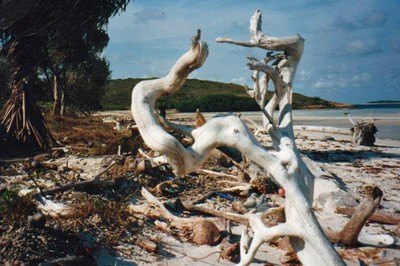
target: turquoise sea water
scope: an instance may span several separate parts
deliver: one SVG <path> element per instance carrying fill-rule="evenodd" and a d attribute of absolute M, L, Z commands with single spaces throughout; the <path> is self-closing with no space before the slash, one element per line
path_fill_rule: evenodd
<path fill-rule="evenodd" d="M 295 115 L 310 116 L 329 117 L 346 118 L 349 116 L 346 114 L 350 114 L 352 118 L 363 119 L 370 117 L 373 118 L 381 117 L 388 118 L 395 118 L 400 119 L 400 103 L 394 107 L 386 108 L 380 104 L 379 107 L 375 107 L 365 104 L 367 105 L 357 105 L 360 107 L 362 106 L 362 108 L 340 109 L 329 109 L 307 110 L 294 110 L 293 113 Z"/>
<path fill-rule="evenodd" d="M 379 138 L 400 139 L 400 104 L 392 104 L 388 105 L 382 104 L 367 104 L 363 105 L 357 105 L 358 108 L 346 109 L 328 109 L 306 110 L 293 110 L 293 115 L 294 125 L 304 125 L 327 126 L 346 128 L 350 129 L 352 125 L 348 117 L 349 114 L 354 121 L 358 121 L 369 118 L 373 118 L 378 129 L 376 136 Z M 244 115 L 248 115 L 257 122 L 260 122 L 261 112 L 243 112 Z"/>
<path fill-rule="evenodd" d="M 351 128 L 352 125 L 348 118 L 348 113 L 354 121 L 359 121 L 363 119 L 371 118 L 376 119 L 375 123 L 378 129 L 376 136 L 379 138 L 400 139 L 400 104 L 387 107 L 384 105 L 358 105 L 362 108 L 352 109 L 340 109 L 318 110 L 294 110 L 293 115 L 296 122 L 296 116 L 311 116 L 319 118 L 314 125 L 334 126 L 346 128 Z M 309 119 L 307 122 L 311 122 Z"/>
<path fill-rule="evenodd" d="M 294 125 L 302 125 L 325 126 L 344 128 L 349 130 L 352 126 L 348 114 L 350 114 L 351 118 L 356 122 L 365 119 L 375 119 L 375 125 L 377 126 L 378 130 L 376 137 L 380 138 L 400 140 L 400 104 L 366 104 L 364 105 L 357 105 L 357 108 L 345 109 L 327 109 L 305 110 L 293 110 L 293 119 Z M 262 125 L 262 112 L 240 112 L 245 116 Z M 176 113 L 174 114 L 169 114 L 167 118 L 194 118 L 194 113 Z M 209 113 L 204 112 L 203 114 L 207 119 L 218 114 L 213 112 Z M 275 114 L 275 118 L 277 118 L 279 114 Z"/>

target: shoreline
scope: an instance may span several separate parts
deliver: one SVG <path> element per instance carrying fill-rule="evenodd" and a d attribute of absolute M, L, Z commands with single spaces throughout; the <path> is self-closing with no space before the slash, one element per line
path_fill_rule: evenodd
<path fill-rule="evenodd" d="M 339 117 L 327 114 L 323 116 L 304 114 L 305 112 L 310 113 L 315 110 L 303 110 L 294 110 L 293 117 L 293 122 L 294 126 L 326 126 L 350 130 L 352 124 L 347 116 Z M 398 116 L 375 116 L 373 118 L 378 129 L 378 131 L 376 135 L 377 139 L 400 140 L 400 120 Z M 175 110 L 167 110 L 167 118 L 172 120 L 177 119 L 195 119 L 195 112 L 187 113 L 176 112 Z M 100 115 L 119 116 L 130 119 L 132 118 L 131 111 L 129 110 L 114 110 L 112 111 L 104 111 L 96 113 Z M 262 112 L 233 112 L 238 113 L 252 120 L 262 126 Z M 206 120 L 225 112 L 202 112 L 202 113 Z M 352 119 L 356 122 L 366 118 L 366 116 L 352 115 Z M 325 113 L 329 113 L 329 110 L 334 111 L 338 109 L 324 109 L 322 110 L 317 110 Z M 343 114 L 348 109 L 344 109 Z"/>

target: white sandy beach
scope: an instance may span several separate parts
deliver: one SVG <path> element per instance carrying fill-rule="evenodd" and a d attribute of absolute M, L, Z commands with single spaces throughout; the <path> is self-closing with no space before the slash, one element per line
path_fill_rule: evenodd
<path fill-rule="evenodd" d="M 350 109 L 327 109 L 325 110 L 293 110 L 293 122 L 295 126 L 313 125 L 314 126 L 328 126 L 346 129 L 350 129 L 352 125 L 348 117 L 343 114 L 350 113 Z M 383 131 L 389 130 L 388 134 L 390 139 L 396 139 L 400 140 L 400 114 L 386 115 L 379 114 L 371 116 L 370 119 L 374 119 L 375 123 L 378 128 L 377 136 L 382 138 L 380 132 Z M 181 113 L 174 111 L 167 111 L 167 119 L 191 119 L 195 117 L 195 113 Z M 240 112 L 240 114 L 251 119 L 252 120 L 261 125 L 262 123 L 262 112 Z M 131 110 L 121 110 L 119 111 L 111 111 L 99 112 L 103 115 L 115 115 L 124 117 L 128 119 L 132 118 Z M 351 117 L 356 122 L 365 119 L 369 119 L 368 116 L 364 116 L 356 114 Z M 208 119 L 218 114 L 214 112 L 202 112 L 203 116 Z M 326 113 L 322 116 L 317 114 L 318 113 Z M 336 111 L 331 114 L 331 110 Z M 338 117 L 337 113 L 341 113 Z M 314 115 L 312 114 L 316 111 Z"/>
<path fill-rule="evenodd" d="M 302 130 L 298 126 L 296 132 L 296 143 L 317 178 L 315 189 L 315 199 L 314 206 L 319 220 L 322 226 L 337 230 L 342 228 L 349 218 L 343 215 L 335 213 L 335 208 L 350 205 L 356 206 L 363 196 L 360 192 L 362 187 L 367 184 L 376 185 L 383 191 L 384 195 L 378 212 L 399 216 L 400 209 L 400 140 L 378 139 L 373 147 L 355 146 L 350 143 L 350 135 L 336 134 Z M 149 256 L 148 254 L 144 257 L 137 253 L 132 261 L 138 262 L 143 258 L 146 263 L 141 262 L 140 265 L 234 265 L 230 261 L 219 260 L 219 247 L 199 246 L 177 240 L 161 232 L 159 236 L 164 244 L 160 256 Z M 397 243 L 393 246 L 385 248 L 377 248 L 362 246 L 354 248 L 336 247 L 349 265 L 359 265 L 358 258 L 362 259 L 367 265 L 398 265 L 400 258 L 400 251 Z M 257 253 L 256 259 L 252 265 L 281 264 L 282 259 L 285 255 L 283 251 L 269 245 L 264 244 Z M 364 227 L 365 232 L 372 234 L 389 234 L 398 242 L 400 238 L 399 227 L 371 222 Z M 400 125 L 399 119 L 382 118 L 376 123 L 379 131 L 380 123 Z M 172 119 L 181 118 L 193 118 L 194 114 L 186 113 L 184 114 L 168 114 L 168 118 Z M 331 126 L 343 125 L 350 122 L 346 119 L 328 120 Z M 315 121 L 314 117 L 296 117 L 294 123 L 301 121 L 306 124 L 310 121 Z M 267 139 L 267 135 L 258 135 L 259 140 L 263 142 Z M 118 112 L 118 115 L 131 116 L 129 111 Z M 205 119 L 209 118 L 216 114 L 204 113 Z M 241 227 L 237 226 L 233 230 L 239 235 Z M 127 261 L 123 260 L 117 265 L 130 265 Z M 211 255 L 202 259 L 193 259 L 207 255 Z M 335 196 L 329 196 L 339 191 L 341 192 Z M 252 117 L 257 122 L 262 121 Z M 328 136 L 330 140 L 326 140 Z M 264 143 L 268 145 L 268 141 Z"/>
<path fill-rule="evenodd" d="M 295 120 L 296 143 L 307 165 L 316 177 L 314 199 L 314 209 L 322 227 L 337 230 L 342 229 L 350 217 L 335 212 L 337 207 L 356 207 L 363 198 L 362 189 L 363 185 L 377 185 L 383 192 L 383 198 L 377 212 L 399 217 L 400 211 L 400 140 L 378 139 L 373 147 L 351 145 L 348 127 L 341 130 L 346 134 L 336 134 L 304 129 L 316 129 L 302 125 L 298 125 Z M 157 244 L 156 251 L 148 252 L 135 242 L 123 242 L 113 248 L 115 252 L 111 255 L 105 250 L 99 250 L 96 257 L 98 265 L 235 265 L 230 261 L 219 259 L 221 244 L 214 246 L 197 246 L 189 241 L 188 237 L 179 238 L 171 233 L 165 233 L 150 223 L 142 228 L 139 236 Z M 360 265 L 358 259 L 369 265 L 400 265 L 400 251 L 399 247 L 400 233 L 399 225 L 388 225 L 368 221 L 361 234 L 379 235 L 384 234 L 395 240 L 395 244 L 388 247 L 373 247 L 365 245 L 354 247 L 334 246 L 348 265 Z M 60 166 L 66 166 L 79 174 L 79 178 L 88 180 L 110 163 L 113 155 L 93 156 L 78 156 L 73 153 L 59 158 L 43 162 Z M 257 253 L 252 265 L 281 265 L 288 257 L 286 252 L 271 244 L 263 244 Z M 231 211 L 232 200 L 221 200 L 218 196 L 205 200 L 205 206 L 223 211 Z M 34 183 L 25 176 L 14 176 L 10 178 L 4 178 L 9 184 L 24 188 L 21 184 L 29 185 L 31 191 Z M 131 120 L 131 111 L 102 112 L 109 122 L 124 118 Z M 168 118 L 179 122 L 183 118 L 187 124 L 194 120 L 194 113 L 181 114 L 168 113 Z M 200 178 L 213 188 L 218 177 L 212 176 L 192 176 L 189 181 L 195 183 Z M 261 143 L 267 147 L 271 145 L 268 134 L 260 132 L 256 136 Z M 283 204 L 284 198 L 275 194 L 266 194 L 269 200 L 279 205 Z M 235 238 L 239 239 L 243 225 L 233 224 L 232 231 Z M 239 175 L 235 165 L 218 171 L 232 175 Z M 44 178 L 42 186 L 50 188 L 56 186 L 53 180 Z M 133 199 L 135 205 L 147 204 L 141 196 Z M 384 118 L 380 121 L 397 125 L 398 120 Z M 190 192 L 192 197 L 196 197 L 209 191 L 205 189 L 200 192 Z M 304 122 L 316 122 L 316 118 L 300 117 Z M 220 229 L 224 229 L 226 221 L 220 220 L 217 225 Z M 68 200 L 48 208 L 61 207 L 68 204 Z M 247 198 L 235 196 L 235 201 L 243 201 Z M 154 175 L 156 181 L 161 183 L 162 176 Z M 216 114 L 204 113 L 206 119 Z M 261 122 L 261 117 L 250 117 L 256 121 Z M 339 123 L 349 123 L 344 119 L 337 119 Z M 326 125 L 335 127 L 330 119 Z M 225 189 L 224 185 L 218 185 L 218 189 Z M 168 196 L 159 200 L 169 200 Z M 126 184 L 134 182 L 129 179 Z M 65 194 L 73 196 L 73 192 Z M 178 194 L 179 198 L 186 195 Z M 130 178 L 139 178 L 137 175 Z"/>

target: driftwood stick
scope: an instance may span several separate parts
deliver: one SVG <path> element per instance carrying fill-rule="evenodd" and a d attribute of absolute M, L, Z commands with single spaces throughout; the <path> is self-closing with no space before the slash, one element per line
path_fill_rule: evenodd
<path fill-rule="evenodd" d="M 114 180 L 99 180 L 100 176 L 109 171 L 116 163 L 114 160 L 108 167 L 89 180 L 85 180 L 83 181 L 70 183 L 65 185 L 46 190 L 40 191 L 42 192 L 36 192 L 32 194 L 35 196 L 41 194 L 47 195 L 48 194 L 52 194 L 63 191 L 68 190 L 72 188 L 81 187 L 90 185 L 107 186 L 114 186 L 115 184 Z"/>
<path fill-rule="evenodd" d="M 230 187 L 222 189 L 222 192 L 229 193 L 235 193 L 240 192 L 247 191 L 253 188 L 253 186 L 249 184 L 250 185 L 242 185 Z"/>
<path fill-rule="evenodd" d="M 253 219 L 248 216 L 250 215 L 244 214 L 245 215 L 235 213 L 219 211 L 219 210 L 208 208 L 203 206 L 195 205 L 191 203 L 185 202 L 181 202 L 186 210 L 200 212 L 206 214 L 211 215 L 233 221 L 243 224 L 247 226 L 249 225 L 249 219 Z M 286 221 L 284 213 L 284 208 L 279 207 L 277 208 L 270 208 L 263 213 L 255 214 L 256 216 L 260 216 L 263 222 L 264 226 L 269 227 L 275 226 Z M 255 215 L 253 213 L 252 217 Z"/>
<path fill-rule="evenodd" d="M 183 205 L 186 210 L 200 212 L 206 214 L 211 215 L 229 220 L 238 222 L 244 224 L 248 224 L 248 219 L 246 216 L 239 214 L 227 212 L 223 212 L 218 210 L 205 207 L 188 203 L 182 202 Z"/>
<path fill-rule="evenodd" d="M 164 207 L 163 203 L 159 201 L 156 197 L 149 192 L 146 188 L 142 187 L 141 194 L 146 200 L 149 204 L 145 206 L 130 205 L 130 209 L 132 212 L 144 214 L 144 215 L 158 218 L 162 217 L 168 221 L 171 227 L 187 230 L 191 230 L 196 223 L 206 221 L 216 221 L 216 218 L 205 218 L 201 217 L 197 218 L 198 217 L 190 218 L 183 218 L 176 216 L 169 211 Z"/>
<path fill-rule="evenodd" d="M 372 222 L 376 222 L 385 224 L 396 225 L 400 224 L 400 216 L 391 215 L 380 213 L 373 213 L 369 218 L 368 216 L 368 220 Z M 347 207 L 343 207 L 341 208 L 337 208 L 336 211 L 337 213 L 346 215 L 351 216 L 355 213 L 356 209 L 357 208 Z"/>
<path fill-rule="evenodd" d="M 43 264 L 46 265 L 83 265 L 90 264 L 91 262 L 89 258 L 84 256 L 79 256 L 71 255 L 73 256 L 68 256 L 61 258 L 55 259 L 51 261 L 44 262 Z"/>
<path fill-rule="evenodd" d="M 33 177 L 29 171 L 28 172 L 28 177 L 32 180 L 34 184 L 37 188 L 39 190 L 38 194 L 40 194 L 44 197 L 46 198 L 46 194 Z"/>
<path fill-rule="evenodd" d="M 369 187 L 371 186 L 365 188 L 366 196 L 355 211 L 355 212 L 349 222 L 345 226 L 340 233 L 340 242 L 349 245 L 356 245 L 358 242 L 357 238 L 360 232 L 367 220 L 372 214 L 379 205 L 383 194 L 381 190 L 377 187 Z"/>
<path fill-rule="evenodd" d="M 219 177 L 227 177 L 235 179 L 238 179 L 238 177 L 234 175 L 230 174 L 223 173 L 205 169 L 200 169 L 195 172 L 206 174 L 213 175 Z"/>
<path fill-rule="evenodd" d="M 328 236 L 332 242 L 337 243 L 339 242 L 351 246 L 355 246 L 362 242 L 359 238 L 360 233 L 365 224 L 368 219 L 379 205 L 383 194 L 379 188 L 375 186 L 366 186 L 364 189 L 366 196 L 356 209 L 348 223 L 344 227 L 341 231 L 337 232 L 327 232 Z M 375 241 L 377 245 L 381 245 L 386 243 L 390 245 L 392 241 L 391 237 L 383 235 L 381 236 L 371 236 L 367 235 L 368 240 L 369 244 L 376 244 L 369 240 Z"/>

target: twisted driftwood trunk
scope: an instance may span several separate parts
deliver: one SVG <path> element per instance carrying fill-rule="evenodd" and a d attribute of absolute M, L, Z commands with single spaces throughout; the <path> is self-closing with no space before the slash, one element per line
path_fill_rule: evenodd
<path fill-rule="evenodd" d="M 254 71 L 255 89 L 260 88 L 258 76 L 262 72 L 263 90 L 259 90 L 257 98 L 266 118 L 266 125 L 273 142 L 274 152 L 269 152 L 260 145 L 244 123 L 235 115 L 221 115 L 211 119 L 199 128 L 193 129 L 173 124 L 160 117 L 155 111 L 154 106 L 156 101 L 161 95 L 173 93 L 180 89 L 191 71 L 201 67 L 208 54 L 207 44 L 200 41 L 200 31 L 193 39 L 191 49 L 178 60 L 167 76 L 159 79 L 143 81 L 136 85 L 132 93 L 132 113 L 143 139 L 149 147 L 165 155 L 177 175 L 183 175 L 198 169 L 216 147 L 223 146 L 237 149 L 250 160 L 267 170 L 286 191 L 286 204 L 285 208 L 286 222 L 268 228 L 262 221 L 262 213 L 246 214 L 254 236 L 251 242 L 247 227 L 242 233 L 240 265 L 249 265 L 262 242 L 268 242 L 282 236 L 289 236 L 291 243 L 303 265 L 345 265 L 323 232 L 312 210 L 312 199 L 314 183 L 314 177 L 302 160 L 294 142 L 291 108 L 293 79 L 303 51 L 304 39 L 299 36 L 284 38 L 268 37 L 261 32 L 261 12 L 257 10 L 251 20 L 250 30 L 252 39 L 247 42 L 240 42 L 227 39 L 217 39 L 218 42 L 231 43 L 251 47 L 255 47 L 282 52 L 277 54 L 267 53 L 267 57 L 261 61 L 251 58 L 248 67 Z M 193 144 L 186 148 L 163 128 L 168 127 L 193 138 Z M 272 98 L 266 105 L 265 95 L 270 79 L 276 89 Z M 273 112 L 279 105 L 279 124 L 274 123 Z"/>

